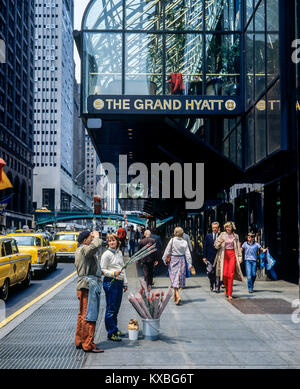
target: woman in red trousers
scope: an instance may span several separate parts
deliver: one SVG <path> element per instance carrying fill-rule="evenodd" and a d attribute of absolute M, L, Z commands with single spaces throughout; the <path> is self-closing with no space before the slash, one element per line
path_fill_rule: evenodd
<path fill-rule="evenodd" d="M 240 281 L 244 280 L 240 265 L 242 261 L 242 255 L 241 246 L 239 240 L 239 236 L 235 232 L 236 230 L 234 222 L 227 222 L 224 226 L 225 232 L 222 232 L 219 236 L 215 241 L 214 246 L 218 250 L 216 256 L 214 263 L 214 266 L 216 266 L 216 275 L 220 277 L 220 280 L 223 280 L 225 288 L 225 294 L 230 301 L 232 299 L 233 281 L 234 279 Z"/>

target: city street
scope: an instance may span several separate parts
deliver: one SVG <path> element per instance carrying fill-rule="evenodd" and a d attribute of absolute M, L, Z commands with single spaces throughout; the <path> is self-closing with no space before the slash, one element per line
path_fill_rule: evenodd
<path fill-rule="evenodd" d="M 121 343 L 107 341 L 104 320 L 105 297 L 102 290 L 101 311 L 97 325 L 95 342 L 106 350 L 104 354 L 86 354 L 81 350 L 76 350 L 74 342 L 78 305 L 75 289 L 75 276 L 69 280 L 55 292 L 38 303 L 38 308 L 32 307 L 0 330 L 0 368 L 11 369 L 42 368 L 89 369 L 111 369 L 115 368 L 138 369 L 148 368 L 153 369 L 167 368 L 178 369 L 287 369 L 300 369 L 300 323 L 292 323 L 291 313 L 295 310 L 291 305 L 292 301 L 298 298 L 298 286 L 282 281 L 258 281 L 253 295 L 249 295 L 246 286 L 235 282 L 233 302 L 229 304 L 222 293 L 218 294 L 209 291 L 207 276 L 197 276 L 187 280 L 187 286 L 182 292 L 182 305 L 177 307 L 171 299 L 161 319 L 159 340 L 154 341 L 142 339 L 142 323 L 124 294 L 119 317 L 120 330 L 127 332 L 128 321 L 132 318 L 137 318 L 140 326 L 139 341 L 130 341 L 127 336 Z M 129 280 L 129 292 L 134 292 L 139 289 L 136 267 L 132 265 L 128 272 Z M 169 285 L 169 279 L 163 276 L 155 278 L 155 290 L 159 288 L 165 290 Z"/>
<path fill-rule="evenodd" d="M 16 285 L 11 288 L 9 292 L 9 298 L 6 304 L 6 315 L 7 317 L 11 315 L 39 296 L 60 281 L 74 272 L 75 268 L 73 263 L 58 263 L 56 270 L 46 274 L 42 272 L 40 274 L 36 273 L 32 278 L 30 286 L 28 288 L 24 288 L 20 285 Z"/>

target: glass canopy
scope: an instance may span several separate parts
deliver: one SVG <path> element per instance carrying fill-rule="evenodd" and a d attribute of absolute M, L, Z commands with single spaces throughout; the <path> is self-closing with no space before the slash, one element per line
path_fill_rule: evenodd
<path fill-rule="evenodd" d="M 92 0 L 88 6 L 82 21 L 83 55 L 82 81 L 83 85 L 83 108 L 86 109 L 86 100 L 89 95 L 210 95 L 238 95 L 240 80 L 241 0 Z"/>

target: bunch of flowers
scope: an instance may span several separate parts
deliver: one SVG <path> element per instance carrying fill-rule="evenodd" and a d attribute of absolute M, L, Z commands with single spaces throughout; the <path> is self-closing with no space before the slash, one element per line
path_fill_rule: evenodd
<path fill-rule="evenodd" d="M 141 318 L 146 319 L 159 319 L 161 315 L 168 303 L 173 294 L 171 288 L 168 289 L 166 293 L 162 291 L 151 292 L 150 288 L 147 288 L 147 285 L 145 281 L 140 281 L 141 285 L 141 289 L 138 293 L 134 294 L 133 293 L 129 294 L 128 298 L 130 302 Z"/>

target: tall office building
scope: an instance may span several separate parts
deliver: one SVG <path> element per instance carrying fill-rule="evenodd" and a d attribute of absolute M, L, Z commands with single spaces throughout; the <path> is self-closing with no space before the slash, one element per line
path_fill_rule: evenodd
<path fill-rule="evenodd" d="M 34 135 L 34 184 L 33 197 L 36 208 L 47 207 L 52 210 L 70 210 L 72 205 L 73 169 L 73 118 L 74 96 L 74 76 L 73 43 L 72 34 L 73 30 L 74 8 L 73 0 L 35 0 L 35 58 Z"/>
<path fill-rule="evenodd" d="M 86 150 L 86 155 L 85 160 L 86 160 L 85 183 L 85 190 L 88 195 L 92 197 L 97 194 L 97 183 L 100 177 L 100 171 L 99 169 L 100 161 L 91 140 L 86 130 L 85 134 Z"/>
<path fill-rule="evenodd" d="M 34 4 L 32 0 L 9 0 L 0 0 L 0 29 L 1 53 L 5 54 L 0 63 L 0 156 L 6 163 L 5 171 L 14 188 L 0 191 L 0 201 L 14 193 L 2 217 L 1 224 L 7 227 L 21 227 L 25 224 L 31 226 L 32 185 L 33 153 L 33 91 L 34 19 Z"/>

